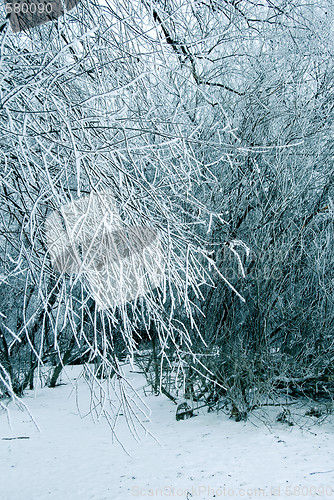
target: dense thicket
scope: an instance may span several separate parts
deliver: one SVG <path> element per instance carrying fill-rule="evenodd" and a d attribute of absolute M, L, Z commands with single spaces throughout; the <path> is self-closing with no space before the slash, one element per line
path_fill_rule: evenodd
<path fill-rule="evenodd" d="M 1 176 L 1 333 L 0 374 L 3 394 L 21 394 L 27 384 L 33 385 L 33 375 L 40 362 L 56 364 L 50 379 L 55 384 L 62 363 L 98 360 L 100 373 L 123 375 L 119 361 L 127 353 L 142 363 L 155 390 L 161 389 L 172 397 L 188 396 L 212 406 L 222 398 L 230 402 L 233 412 L 239 419 L 268 396 L 276 396 L 282 388 L 293 393 L 332 397 L 333 257 L 333 17 L 330 2 L 318 1 L 309 6 L 297 1 L 264 2 L 234 1 L 116 1 L 97 5 L 83 1 L 63 19 L 39 27 L 26 34 L 14 35 L 7 26 L 1 32 L 1 149 L 4 167 Z M 50 211 L 86 193 L 112 188 L 124 222 L 156 226 L 161 234 L 166 265 L 165 280 L 160 290 L 151 290 L 145 299 L 136 301 L 114 311 L 98 312 L 84 281 L 58 274 L 51 268 L 45 244 L 44 222 Z M 147 365 L 138 351 L 143 338 L 152 338 Z"/>

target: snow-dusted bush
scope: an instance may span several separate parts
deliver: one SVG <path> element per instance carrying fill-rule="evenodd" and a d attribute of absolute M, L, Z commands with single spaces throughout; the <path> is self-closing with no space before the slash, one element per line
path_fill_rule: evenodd
<path fill-rule="evenodd" d="M 333 278 L 332 272 L 332 190 L 333 178 L 331 141 L 333 76 L 331 44 L 332 13 L 325 0 L 309 6 L 293 1 L 260 4 L 216 1 L 204 2 L 179 1 L 132 2 L 117 0 L 99 5 L 83 0 L 64 17 L 22 34 L 14 34 L 4 21 L 1 33 L 1 150 L 4 164 L 1 174 L 1 278 L 5 292 L 1 313 L 3 344 L 1 374 L 9 379 L 12 353 L 23 346 L 31 356 L 29 371 L 51 360 L 56 366 L 55 353 L 64 365 L 76 356 L 97 363 L 98 369 L 124 383 L 120 359 L 137 355 L 141 336 L 153 339 L 149 371 L 155 390 L 184 391 L 186 396 L 215 399 L 225 395 L 242 416 L 264 395 L 294 380 L 321 380 L 326 391 L 332 389 L 324 382 L 330 375 Z M 58 272 L 49 257 L 45 222 L 64 207 L 90 195 L 112 191 L 122 225 L 156 229 L 161 245 L 165 270 L 159 287 L 149 287 L 146 294 L 114 308 L 98 308 L 91 288 L 79 273 Z M 15 293 L 22 289 L 21 298 L 5 310 L 11 286 Z"/>

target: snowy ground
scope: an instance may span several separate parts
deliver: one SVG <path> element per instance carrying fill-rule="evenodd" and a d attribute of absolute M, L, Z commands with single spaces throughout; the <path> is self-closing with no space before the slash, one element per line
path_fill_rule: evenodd
<path fill-rule="evenodd" d="M 0 412 L 0 500 L 128 500 L 138 498 L 178 498 L 183 499 L 240 498 L 249 499 L 266 497 L 289 498 L 334 498 L 334 437 L 332 416 L 320 428 L 316 418 L 309 418 L 302 427 L 276 423 L 269 427 L 253 416 L 249 422 L 235 422 L 223 414 L 201 413 L 194 418 L 177 422 L 175 418 L 175 406 L 165 397 L 147 396 L 145 400 L 152 410 L 150 421 L 144 422 L 160 443 L 143 433 L 140 441 L 136 442 L 127 428 L 124 417 L 119 417 L 117 433 L 130 455 L 126 454 L 112 436 L 105 418 L 95 423 L 91 415 L 82 416 L 89 404 L 89 391 L 83 380 L 78 381 L 78 406 L 72 385 L 63 374 L 62 381 L 66 383 L 53 389 L 44 388 L 27 394 L 25 401 L 40 426 L 41 432 L 37 430 L 27 413 L 12 405 L 10 410 L 12 430 L 10 429 L 5 412 Z M 140 375 L 132 374 L 133 382 L 138 388 L 143 382 Z M 72 378 L 76 377 L 78 366 L 69 371 Z M 7 439 L 25 437 L 30 439 Z"/>

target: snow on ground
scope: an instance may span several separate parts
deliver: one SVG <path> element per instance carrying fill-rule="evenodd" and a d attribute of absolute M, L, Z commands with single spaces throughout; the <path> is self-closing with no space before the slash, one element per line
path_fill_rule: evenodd
<path fill-rule="evenodd" d="M 172 498 L 205 500 L 213 498 L 241 498 L 248 499 L 268 497 L 285 498 L 334 498 L 334 438 L 332 417 L 320 427 L 313 418 L 302 428 L 274 422 L 270 427 L 254 417 L 248 422 L 235 422 L 222 413 L 209 413 L 199 410 L 195 418 L 176 422 L 174 404 L 163 396 L 146 396 L 145 401 L 152 410 L 150 418 L 145 424 L 161 444 L 146 434 L 138 443 L 128 430 L 124 417 L 119 417 L 117 435 L 130 454 L 125 453 L 115 439 L 104 417 L 95 423 L 91 415 L 81 416 L 78 410 L 89 406 L 89 389 L 82 378 L 78 383 L 78 406 L 71 382 L 63 375 L 62 381 L 66 383 L 53 389 L 43 388 L 35 392 L 28 392 L 24 400 L 37 421 L 41 431 L 37 430 L 27 413 L 12 404 L 10 410 L 12 430 L 8 425 L 6 412 L 0 413 L 0 500 L 129 500 L 148 498 Z M 130 373 L 137 388 L 144 383 L 140 375 Z M 73 379 L 76 375 L 78 367 L 72 367 L 69 372 Z M 30 439 L 7 439 L 26 436 Z"/>

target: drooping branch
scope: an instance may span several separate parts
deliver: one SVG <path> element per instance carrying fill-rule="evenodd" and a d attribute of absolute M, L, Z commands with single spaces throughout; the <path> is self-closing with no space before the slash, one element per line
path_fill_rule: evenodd
<path fill-rule="evenodd" d="M 188 59 L 191 64 L 192 75 L 197 85 L 206 85 L 206 86 L 222 88 L 239 96 L 245 95 L 245 93 L 236 90 L 226 85 L 219 82 L 211 82 L 205 79 L 199 75 L 196 66 L 196 61 L 195 57 L 188 48 L 186 44 L 178 42 L 171 34 L 166 25 L 161 18 L 157 10 L 153 9 L 153 18 L 155 22 L 159 24 L 163 32 L 167 44 L 169 44 L 177 55 L 182 65 Z"/>

